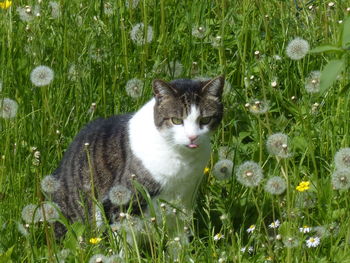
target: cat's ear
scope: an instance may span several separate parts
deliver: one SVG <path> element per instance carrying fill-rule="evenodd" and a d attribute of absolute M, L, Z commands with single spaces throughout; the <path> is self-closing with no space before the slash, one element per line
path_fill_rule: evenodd
<path fill-rule="evenodd" d="M 153 80 L 152 87 L 153 85 L 153 92 L 156 99 L 161 99 L 168 96 L 175 96 L 177 92 L 170 84 L 162 80 L 156 79 L 157 80 Z"/>
<path fill-rule="evenodd" d="M 207 81 L 203 83 L 202 92 L 207 95 L 214 96 L 214 97 L 221 98 L 225 81 L 224 76 L 219 76 L 215 78 Z"/>

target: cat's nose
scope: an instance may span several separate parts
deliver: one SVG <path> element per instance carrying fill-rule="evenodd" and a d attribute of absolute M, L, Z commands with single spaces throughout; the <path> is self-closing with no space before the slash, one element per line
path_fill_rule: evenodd
<path fill-rule="evenodd" d="M 195 141 L 198 137 L 198 135 L 191 135 L 187 137 L 189 138 L 191 142 Z"/>

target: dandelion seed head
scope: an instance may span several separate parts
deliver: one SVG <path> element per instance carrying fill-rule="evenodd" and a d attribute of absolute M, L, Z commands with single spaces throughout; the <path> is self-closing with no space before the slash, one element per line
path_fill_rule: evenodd
<path fill-rule="evenodd" d="M 109 198 L 112 204 L 117 205 L 125 205 L 130 201 L 132 193 L 131 192 L 128 188 L 122 185 L 117 185 L 113 187 L 112 187 L 109 192 Z"/>
<path fill-rule="evenodd" d="M 38 87 L 46 86 L 50 84 L 52 81 L 54 77 L 54 72 L 51 68 L 47 66 L 42 65 L 33 69 L 33 70 L 30 75 L 30 79 L 33 84 L 34 85 Z"/>
<path fill-rule="evenodd" d="M 258 186 L 263 178 L 263 172 L 261 167 L 258 163 L 251 161 L 246 161 L 237 168 L 236 175 L 238 181 L 242 184 L 248 187 L 253 187 Z"/>
<path fill-rule="evenodd" d="M 249 110 L 252 114 L 257 115 L 265 114 L 269 109 L 269 102 L 267 101 L 261 100 L 263 101 L 258 100 L 254 100 L 245 105 Z"/>
<path fill-rule="evenodd" d="M 223 92 L 223 96 L 228 96 L 232 91 L 232 85 L 227 81 L 226 80 L 224 85 Z"/>
<path fill-rule="evenodd" d="M 139 3 L 139 0 L 126 0 L 125 3 L 126 7 L 129 8 L 135 9 Z"/>
<path fill-rule="evenodd" d="M 299 244 L 299 240 L 297 238 L 293 237 L 284 237 L 282 241 L 285 246 L 285 247 L 289 248 L 293 248 L 298 246 Z"/>
<path fill-rule="evenodd" d="M 286 182 L 283 178 L 278 176 L 274 176 L 274 177 L 269 178 L 264 188 L 268 193 L 275 195 L 279 195 L 285 192 L 285 191 L 287 187 Z"/>
<path fill-rule="evenodd" d="M 134 78 L 130 80 L 129 80 L 126 84 L 125 90 L 128 95 L 133 98 L 139 98 L 142 94 L 142 92 L 144 85 L 143 81 L 139 79 L 135 78 Z"/>
<path fill-rule="evenodd" d="M 334 172 L 333 173 L 331 177 L 332 184 L 334 188 L 334 189 L 341 190 L 345 190 L 350 188 L 350 169 L 346 169 L 342 168 L 344 169 L 339 169 Z"/>
<path fill-rule="evenodd" d="M 41 182 L 41 186 L 42 190 L 46 193 L 51 194 L 57 191 L 60 187 L 60 183 L 55 177 L 51 175 L 48 175 L 44 177 Z"/>
<path fill-rule="evenodd" d="M 21 21 L 25 22 L 29 22 L 31 21 L 40 14 L 40 9 L 39 5 L 35 5 L 33 9 L 31 6 L 19 7 L 18 6 L 16 10 L 18 14 Z"/>
<path fill-rule="evenodd" d="M 139 23 L 135 25 L 130 32 L 130 36 L 132 40 L 135 44 L 140 46 L 151 42 L 153 38 L 153 29 L 151 26 L 147 26 L 147 32 L 145 32 L 145 27 L 143 23 Z"/>
<path fill-rule="evenodd" d="M 214 165 L 213 170 L 213 174 L 218 180 L 222 180 L 229 179 L 231 176 L 232 175 L 233 163 L 231 160 L 225 159 L 221 159 L 223 160 L 220 160 Z"/>
<path fill-rule="evenodd" d="M 301 208 L 312 208 L 316 206 L 317 202 L 317 197 L 315 193 L 311 192 L 299 192 L 296 199 L 296 207 Z"/>
<path fill-rule="evenodd" d="M 350 168 L 350 148 L 342 148 L 338 150 L 335 155 L 334 158 L 335 167 L 338 169 Z"/>
<path fill-rule="evenodd" d="M 17 229 L 22 235 L 26 237 L 29 236 L 28 228 L 24 225 L 18 222 L 17 225 Z"/>
<path fill-rule="evenodd" d="M 35 223 L 39 222 L 40 218 L 40 213 L 39 209 L 40 209 L 37 205 L 31 204 L 29 204 L 23 208 L 22 211 L 21 216 L 22 214 L 22 218 L 26 223 L 30 224 L 31 223 Z"/>
<path fill-rule="evenodd" d="M 55 1 L 51 1 L 49 2 L 49 6 L 51 9 L 51 17 L 55 19 L 59 18 L 61 15 L 61 7 L 59 3 Z"/>
<path fill-rule="evenodd" d="M 222 38 L 221 36 L 215 36 L 217 37 L 213 37 L 211 41 L 211 45 L 215 48 L 219 48 L 222 47 L 223 43 Z"/>
<path fill-rule="evenodd" d="M 104 2 L 103 11 L 105 15 L 109 16 L 113 15 L 114 11 L 114 9 L 113 5 L 109 2 Z"/>
<path fill-rule="evenodd" d="M 206 35 L 207 31 L 206 33 L 206 28 L 203 26 L 195 26 L 197 27 L 193 27 L 192 30 L 192 36 L 197 37 L 195 38 L 203 39 Z"/>
<path fill-rule="evenodd" d="M 288 46 L 287 44 L 286 52 L 287 56 L 293 60 L 299 60 L 306 56 L 309 50 L 309 43 L 305 40 L 301 38 L 298 37 L 289 42 Z"/>
<path fill-rule="evenodd" d="M 183 72 L 183 66 L 180 61 L 176 60 L 177 61 L 171 61 L 167 64 L 164 65 L 164 70 L 161 70 L 166 74 L 172 77 L 173 78 L 177 78 L 181 76 Z"/>
<path fill-rule="evenodd" d="M 43 221 L 47 220 L 46 221 L 51 223 L 56 221 L 59 217 L 59 214 L 57 208 L 52 204 L 47 202 L 42 205 L 43 206 L 38 208 L 40 215 L 40 220 Z"/>
<path fill-rule="evenodd" d="M 72 81 L 76 81 L 78 78 L 79 74 L 77 68 L 78 67 L 74 64 L 71 64 L 68 70 L 68 79 Z"/>
<path fill-rule="evenodd" d="M 97 254 L 93 255 L 89 260 L 88 263 L 106 263 L 108 259 L 105 255 L 101 254 Z"/>
<path fill-rule="evenodd" d="M 308 77 L 306 78 L 305 83 L 305 88 L 308 93 L 316 93 L 320 92 L 320 84 L 321 72 L 319 71 L 312 71 Z"/>
<path fill-rule="evenodd" d="M 109 263 L 123 263 L 124 261 L 122 257 L 118 255 L 112 255 L 109 257 L 108 258 L 106 262 Z"/>
<path fill-rule="evenodd" d="M 317 226 L 312 228 L 312 232 L 314 232 L 318 237 L 323 238 L 330 236 L 330 232 L 326 227 L 322 226 Z"/>
<path fill-rule="evenodd" d="M 282 133 L 278 133 L 271 135 L 267 138 L 266 145 L 267 151 L 272 155 L 279 156 L 277 157 L 283 158 L 287 158 L 291 156 L 288 145 L 289 145 L 289 139 L 287 135 Z"/>
<path fill-rule="evenodd" d="M 218 153 L 219 159 L 226 159 L 233 160 L 234 158 L 234 152 L 227 146 L 220 146 L 218 150 Z"/>
<path fill-rule="evenodd" d="M 6 119 L 11 119 L 17 116 L 18 106 L 17 102 L 9 98 L 2 98 L 4 99 L 0 99 L 0 117 Z"/>

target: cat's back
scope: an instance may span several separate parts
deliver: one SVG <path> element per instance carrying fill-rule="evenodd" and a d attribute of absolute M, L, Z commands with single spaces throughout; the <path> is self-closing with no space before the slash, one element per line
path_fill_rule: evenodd
<path fill-rule="evenodd" d="M 77 187 L 91 184 L 91 182 L 82 182 L 87 180 L 88 175 L 92 170 L 97 177 L 101 173 L 112 176 L 117 168 L 118 160 L 127 158 L 128 140 L 128 121 L 132 118 L 132 114 L 124 114 L 122 115 L 117 115 L 107 118 L 99 118 L 89 123 L 84 127 L 80 131 L 73 140 L 65 153 L 61 162 L 54 175 L 66 184 L 71 184 Z"/>

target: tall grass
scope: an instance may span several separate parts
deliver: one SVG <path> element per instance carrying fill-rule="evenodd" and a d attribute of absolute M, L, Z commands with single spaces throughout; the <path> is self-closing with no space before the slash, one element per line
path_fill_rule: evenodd
<path fill-rule="evenodd" d="M 349 128 L 349 68 L 345 69 L 330 89 L 324 94 L 308 94 L 304 88 L 305 82 L 311 71 L 320 70 L 331 60 L 338 56 L 336 52 L 325 54 L 309 54 L 299 60 L 292 60 L 286 56 L 285 48 L 295 36 L 307 40 L 312 48 L 324 44 L 338 43 L 342 29 L 342 23 L 350 14 L 346 1 L 327 2 L 323 1 L 257 1 L 253 0 L 231 1 L 224 0 L 208 1 L 196 0 L 190 1 L 141 0 L 133 9 L 134 0 L 102 1 L 59 1 L 60 13 L 56 18 L 48 1 L 14 1 L 9 9 L 0 9 L 0 79 L 2 83 L 0 98 L 11 98 L 19 104 L 17 116 L 11 119 L 0 118 L 0 262 L 15 262 L 87 262 L 94 255 L 99 253 L 110 256 L 123 247 L 126 262 L 165 262 L 176 259 L 181 262 L 286 262 L 350 262 L 349 190 L 335 190 L 330 177 L 336 169 L 333 159 L 339 148 L 350 147 Z M 156 78 L 162 79 L 211 77 L 225 73 L 227 83 L 224 97 L 225 115 L 223 122 L 213 138 L 213 150 L 208 172 L 201 187 L 193 220 L 190 225 L 193 235 L 188 245 L 168 239 L 163 226 L 157 227 L 148 248 L 128 247 L 126 234 L 116 240 L 109 229 L 95 245 L 88 240 L 101 234 L 88 231 L 83 224 L 74 225 L 63 242 L 58 242 L 53 238 L 50 222 L 24 226 L 20 214 L 24 206 L 30 203 L 38 204 L 44 200 L 40 187 L 40 179 L 54 171 L 66 148 L 83 125 L 94 118 L 135 111 L 151 97 L 151 81 Z M 264 170 L 264 180 L 259 186 L 251 188 L 238 184 L 235 173 L 238 166 L 249 159 L 259 163 Z M 289 136 L 288 149 L 293 155 L 285 159 L 271 155 L 266 148 L 266 141 L 269 135 L 280 132 Z M 218 152 L 223 145 L 231 152 L 226 158 L 234 161 L 234 170 L 231 177 L 221 182 L 215 178 L 212 169 L 219 157 Z M 53 83 L 44 87 L 35 87 L 30 80 L 30 74 L 37 65 L 51 66 L 55 73 Z M 138 45 L 131 39 L 130 32 L 137 23 L 143 23 L 147 35 L 150 25 L 153 32 L 152 42 Z M 287 190 L 282 195 L 272 195 L 264 190 L 267 179 L 279 175 L 287 182 Z M 145 83 L 141 96 L 135 99 L 127 95 L 124 85 L 132 78 L 139 78 Z M 34 17 L 28 22 L 22 21 L 16 8 L 30 5 Z M 257 101 L 268 103 L 268 110 L 262 114 L 255 114 L 250 111 Z M 310 181 L 310 188 L 300 193 L 296 188 L 301 181 Z M 319 236 L 321 242 L 315 247 L 308 247 L 306 241 Z M 268 226 L 277 219 L 282 223 L 277 229 Z M 173 68 L 177 60 L 183 66 L 180 73 Z M 192 32 L 200 27 L 203 38 Z M 69 255 L 63 260 L 63 249 L 69 249 Z M 40 6 L 40 13 L 36 16 L 35 5 Z M 19 223 L 23 226 L 22 233 L 18 229 Z M 255 229 L 248 234 L 247 228 Z"/>

